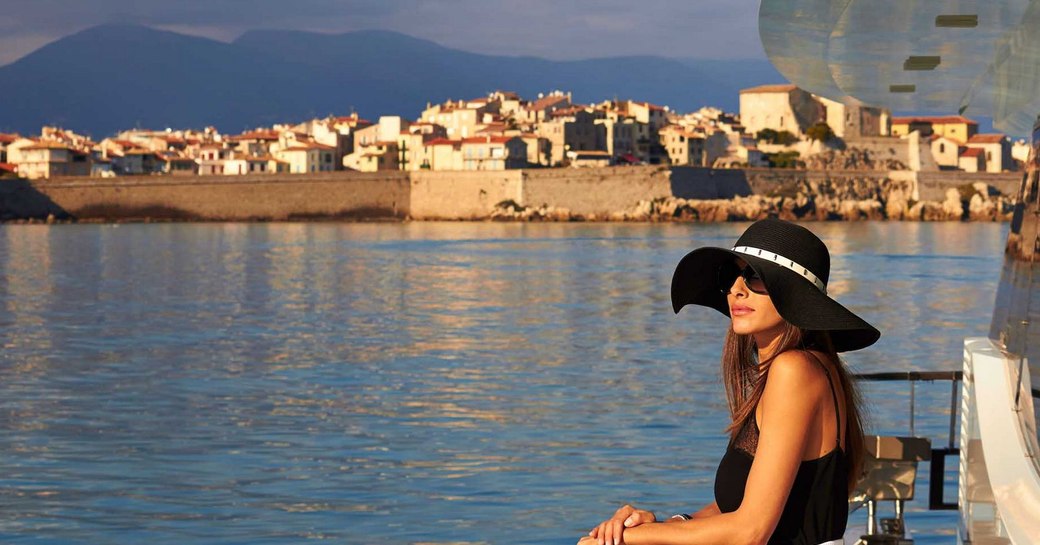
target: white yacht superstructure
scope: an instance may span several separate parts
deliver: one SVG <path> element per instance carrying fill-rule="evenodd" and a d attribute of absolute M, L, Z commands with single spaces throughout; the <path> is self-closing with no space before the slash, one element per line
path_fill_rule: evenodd
<path fill-rule="evenodd" d="M 1031 135 L 1032 143 L 1009 232 L 989 337 L 965 339 L 960 401 L 960 434 L 956 449 L 931 449 L 932 475 L 941 479 L 944 455 L 959 455 L 958 507 L 961 521 L 957 533 L 959 543 L 1040 543 L 1040 451 L 1036 427 L 1040 380 L 1040 153 L 1040 18 L 1040 0 L 762 0 L 759 15 L 760 36 L 769 58 L 790 82 L 816 95 L 848 104 L 877 106 L 896 110 L 991 117 L 996 128 L 1014 135 Z M 876 530 L 871 496 L 894 495 L 900 510 L 898 472 L 889 472 L 889 486 L 866 486 L 864 498 L 871 507 L 867 543 L 905 543 L 900 512 L 895 526 Z M 899 467 L 921 463 L 925 456 L 910 438 L 895 438 L 885 453 L 880 439 L 873 455 Z"/>

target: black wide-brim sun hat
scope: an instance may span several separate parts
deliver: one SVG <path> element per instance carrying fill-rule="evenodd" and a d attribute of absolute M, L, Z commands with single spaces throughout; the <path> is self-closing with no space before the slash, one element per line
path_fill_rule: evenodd
<path fill-rule="evenodd" d="M 687 304 L 707 306 L 729 316 L 727 297 L 718 284 L 719 267 L 741 258 L 760 276 L 777 311 L 788 322 L 805 330 L 828 331 L 837 352 L 846 352 L 864 348 L 879 340 L 881 332 L 826 294 L 830 265 L 829 253 L 823 242 L 806 228 L 779 219 L 766 219 L 755 222 L 740 237 L 732 249 L 709 247 L 693 250 L 680 260 L 674 273 L 671 286 L 671 298 L 674 312 L 678 313 Z"/>

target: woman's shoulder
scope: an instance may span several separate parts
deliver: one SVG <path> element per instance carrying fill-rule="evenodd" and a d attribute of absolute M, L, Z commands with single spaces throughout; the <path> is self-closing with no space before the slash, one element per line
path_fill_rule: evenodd
<path fill-rule="evenodd" d="M 820 387 L 827 388 L 828 382 L 828 371 L 824 363 L 826 357 L 803 350 L 788 350 L 776 356 L 770 364 L 766 378 L 767 382 L 794 388 L 802 392 Z"/>

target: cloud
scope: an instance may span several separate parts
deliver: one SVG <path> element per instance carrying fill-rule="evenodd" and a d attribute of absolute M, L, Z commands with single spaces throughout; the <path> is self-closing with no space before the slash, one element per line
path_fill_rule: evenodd
<path fill-rule="evenodd" d="M 0 65 L 5 64 L 52 40 L 98 24 L 115 22 L 140 24 L 227 41 L 250 29 L 271 28 L 334 32 L 376 28 L 394 30 L 464 50 L 494 54 L 541 56 L 558 60 L 627 55 L 659 55 L 677 57 L 728 58 L 764 57 L 757 33 L 757 0 L 689 0 L 677 3 L 670 0 L 646 0 L 638 3 L 627 0 L 573 0 L 563 3 L 552 0 L 312 0 L 176 0 L 5 0 L 4 18 L 0 18 Z"/>

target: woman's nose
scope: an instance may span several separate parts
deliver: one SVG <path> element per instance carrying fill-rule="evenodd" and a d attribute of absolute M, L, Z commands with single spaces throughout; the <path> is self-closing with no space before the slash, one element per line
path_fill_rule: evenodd
<path fill-rule="evenodd" d="M 736 297 L 742 296 L 743 297 L 747 297 L 748 293 L 747 287 L 742 277 L 738 276 L 730 287 L 728 293 L 733 295 Z"/>

